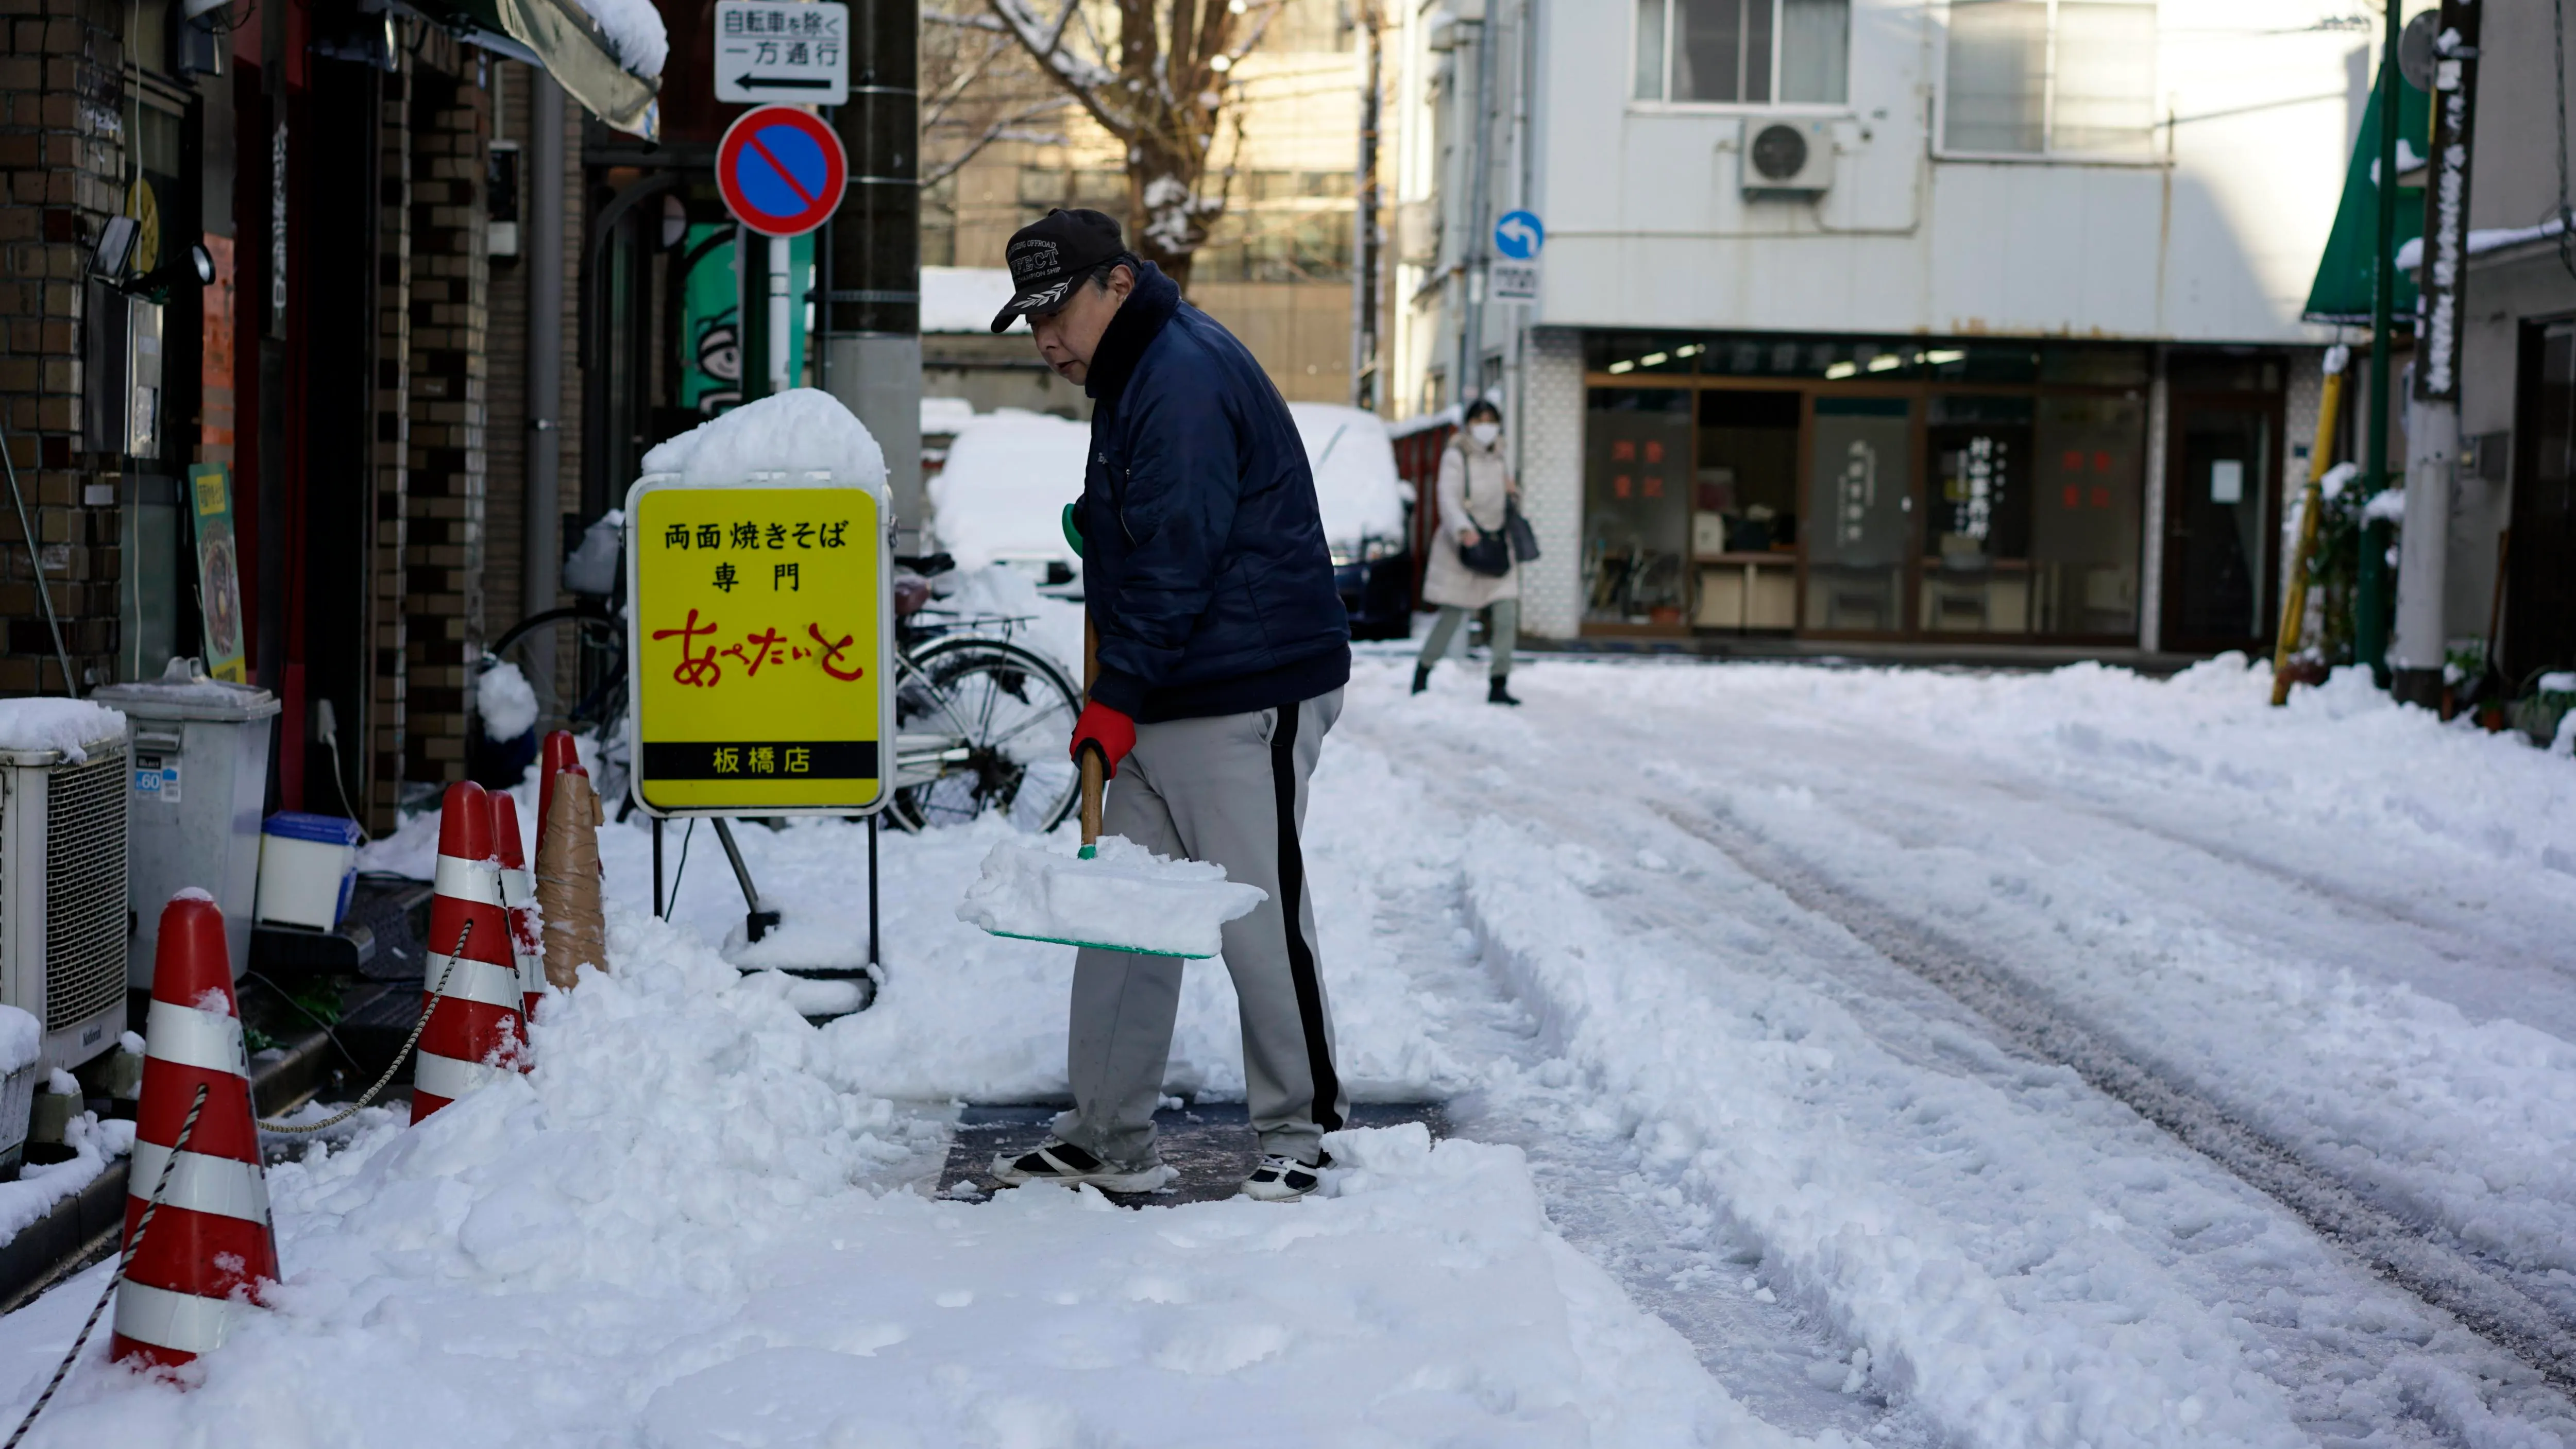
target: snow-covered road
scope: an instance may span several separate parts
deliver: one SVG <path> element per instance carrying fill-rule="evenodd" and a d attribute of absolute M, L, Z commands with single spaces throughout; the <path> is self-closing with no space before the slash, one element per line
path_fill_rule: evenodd
<path fill-rule="evenodd" d="M 890 984 L 877 1008 L 811 1031 L 769 977 L 738 981 L 716 955 L 742 904 L 710 841 L 696 841 L 672 926 L 649 921 L 646 836 L 608 832 L 616 974 L 549 1005 L 537 1029 L 542 1068 L 405 1133 L 386 1122 L 272 1176 L 288 1282 L 184 1395 L 84 1364 L 33 1442 L 706 1445 L 1343 1443 L 2576 1446 L 2561 1350 L 2576 1308 L 2576 768 L 2394 708 L 2347 682 L 2268 711 L 2261 676 L 2222 662 L 2162 683 L 2086 667 L 2040 676 L 1542 661 L 1514 675 L 1526 709 L 1495 711 L 1457 670 L 1409 699 L 1402 658 L 1364 658 L 1317 780 L 1309 846 L 1346 1074 L 1367 1096 L 1446 1100 L 1453 1141 L 1355 1134 L 1332 1196 L 1285 1210 L 1236 1201 L 1124 1214 L 1065 1194 L 976 1205 L 925 1199 L 956 1100 L 1031 1101 L 1060 1094 L 1067 951 L 984 937 L 949 917 L 998 825 L 884 842 Z M 768 951 L 817 963 L 849 959 L 864 937 L 860 831 L 818 822 L 740 838 L 789 927 Z M 1224 973 L 1190 972 L 1168 1090 L 1226 1097 L 1242 1082 Z M 0 1393 L 26 1404 L 104 1280 L 96 1269 L 0 1324 Z"/>

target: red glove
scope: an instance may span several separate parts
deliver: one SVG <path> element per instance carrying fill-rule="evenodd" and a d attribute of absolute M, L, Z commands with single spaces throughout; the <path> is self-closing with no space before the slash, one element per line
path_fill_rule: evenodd
<path fill-rule="evenodd" d="M 1086 703 L 1073 731 L 1070 753 L 1078 765 L 1085 746 L 1097 748 L 1102 756 L 1105 774 L 1113 779 L 1120 764 L 1136 743 L 1136 726 L 1132 716 L 1096 701 Z"/>

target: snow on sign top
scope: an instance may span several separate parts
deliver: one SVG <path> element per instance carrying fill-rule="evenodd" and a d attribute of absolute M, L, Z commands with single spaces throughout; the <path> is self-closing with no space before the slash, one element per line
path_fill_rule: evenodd
<path fill-rule="evenodd" d="M 818 389 L 798 388 L 742 406 L 652 448 L 642 460 L 644 476 L 675 475 L 682 485 L 693 488 L 774 486 L 815 481 L 812 475 L 824 473 L 832 484 L 866 489 L 883 500 L 888 476 L 881 448 L 867 429 L 839 400 Z"/>

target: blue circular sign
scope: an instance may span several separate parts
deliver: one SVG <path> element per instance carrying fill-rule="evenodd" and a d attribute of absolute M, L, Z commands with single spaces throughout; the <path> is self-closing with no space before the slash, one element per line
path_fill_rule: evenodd
<path fill-rule="evenodd" d="M 733 215 L 752 231 L 771 236 L 797 236 L 819 227 L 836 209 L 846 185 L 846 154 L 831 128 L 808 112 L 785 106 L 763 106 L 744 113 L 728 129 L 719 147 L 716 169 L 720 192 Z"/>
<path fill-rule="evenodd" d="M 1527 210 L 1513 210 L 1500 217 L 1495 224 L 1494 241 L 1499 254 L 1509 259 L 1523 261 L 1535 259 L 1544 244 L 1545 234 L 1542 222 L 1536 214 Z"/>

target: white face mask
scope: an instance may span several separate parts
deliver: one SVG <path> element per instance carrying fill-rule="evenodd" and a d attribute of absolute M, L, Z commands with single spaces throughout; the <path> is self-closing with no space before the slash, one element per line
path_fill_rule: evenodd
<path fill-rule="evenodd" d="M 1489 448 L 1493 446 L 1499 437 L 1501 429 L 1498 424 L 1487 422 L 1480 422 L 1470 426 L 1468 430 L 1470 436 L 1478 446 Z"/>

